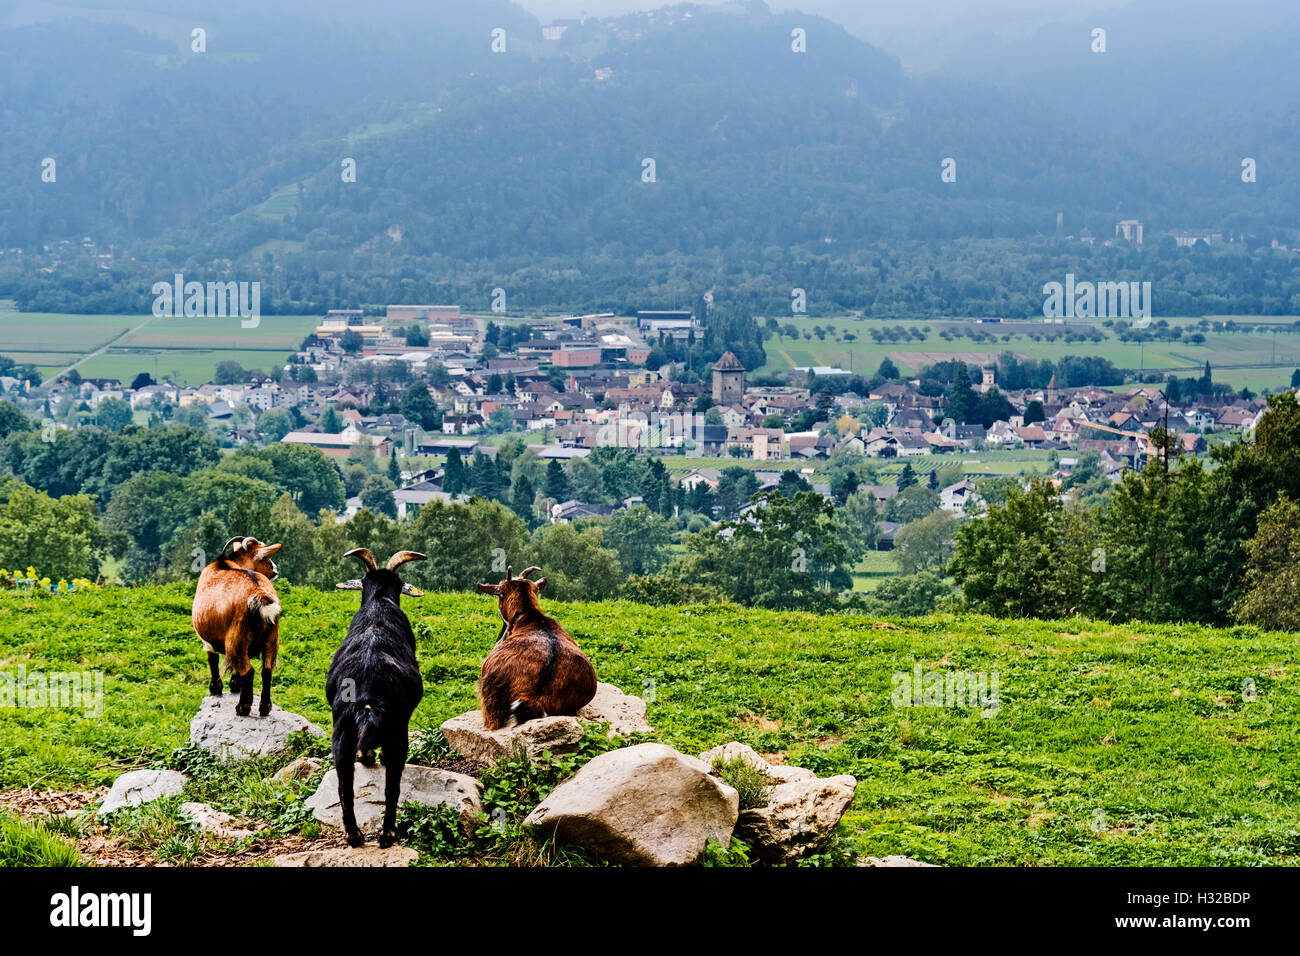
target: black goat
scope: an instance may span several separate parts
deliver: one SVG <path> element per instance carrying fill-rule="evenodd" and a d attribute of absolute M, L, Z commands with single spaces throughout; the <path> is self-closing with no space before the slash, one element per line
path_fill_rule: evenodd
<path fill-rule="evenodd" d="M 378 568 L 373 554 L 363 547 L 347 552 L 362 561 L 367 570 L 363 579 L 337 583 L 336 588 L 362 591 L 361 606 L 352 619 L 347 636 L 334 655 L 327 678 L 326 696 L 333 713 L 332 748 L 348 845 L 358 847 L 364 843 L 364 835 L 358 830 L 353 806 L 354 762 L 359 754 L 363 765 L 373 766 L 376 748 L 382 748 L 385 771 L 385 810 L 379 844 L 384 848 L 394 844 L 397 801 L 408 750 L 409 719 L 423 695 L 423 683 L 416 657 L 415 640 L 408 618 L 400 607 L 400 595 L 421 596 L 421 592 L 403 582 L 395 570 L 406 562 L 427 559 L 423 554 L 402 550 L 392 556 L 384 569 Z"/>

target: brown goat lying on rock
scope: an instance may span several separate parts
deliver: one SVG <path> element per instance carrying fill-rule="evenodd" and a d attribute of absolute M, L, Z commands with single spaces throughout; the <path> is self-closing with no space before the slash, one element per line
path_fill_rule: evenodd
<path fill-rule="evenodd" d="M 277 592 L 271 582 L 279 573 L 271 557 L 281 549 L 282 544 L 264 545 L 255 538 L 239 536 L 229 539 L 216 560 L 204 568 L 198 581 L 192 611 L 192 625 L 207 651 L 211 676 L 209 694 L 221 697 L 222 682 L 218 667 L 219 657 L 224 654 L 231 674 L 230 691 L 239 695 L 235 713 L 247 717 L 251 710 L 253 687 L 252 658 L 262 658 L 260 716 L 266 716 L 271 710 L 271 678 L 278 659 L 278 626 L 281 610 Z"/>
<path fill-rule="evenodd" d="M 531 567 L 516 578 L 508 567 L 507 579 L 495 585 L 479 584 L 479 591 L 497 596 L 503 627 L 498 642 L 483 664 L 478 691 L 485 729 L 502 729 L 512 717 L 519 723 L 542 716 L 573 715 L 595 697 L 597 684 L 594 668 L 570 635 L 555 620 L 541 612 L 537 596 L 547 583 L 545 577 L 531 582 L 527 576 L 540 568 Z"/>

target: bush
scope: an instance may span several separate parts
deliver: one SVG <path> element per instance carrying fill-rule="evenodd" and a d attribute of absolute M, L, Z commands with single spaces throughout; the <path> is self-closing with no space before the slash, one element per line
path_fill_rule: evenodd
<path fill-rule="evenodd" d="M 754 766 L 742 758 L 738 757 L 727 760 L 715 760 L 714 766 L 722 780 L 737 790 L 739 797 L 739 810 L 743 811 L 763 805 L 773 786 L 770 776 L 763 770 Z"/>

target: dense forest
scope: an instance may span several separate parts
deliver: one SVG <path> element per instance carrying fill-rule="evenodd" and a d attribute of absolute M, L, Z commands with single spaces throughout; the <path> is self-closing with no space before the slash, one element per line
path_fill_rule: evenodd
<path fill-rule="evenodd" d="M 140 0 L 99 19 L 9 20 L 0 33 L 0 81 L 9 92 L 0 151 L 0 292 L 31 311 L 147 311 L 151 282 L 174 273 L 262 282 L 263 311 L 289 313 L 399 301 L 453 301 L 486 309 L 493 289 L 503 288 L 510 311 L 556 308 L 627 310 L 652 304 L 697 307 L 704 292 L 752 314 L 788 314 L 792 288 L 806 289 L 811 315 L 858 309 L 870 315 L 1041 315 L 1044 284 L 1071 272 L 1103 281 L 1152 281 L 1156 315 L 1300 313 L 1297 257 L 1270 247 L 1275 238 L 1295 246 L 1300 203 L 1294 180 L 1295 125 L 1268 121 L 1210 140 L 1203 125 L 1153 144 L 1131 136 L 1153 104 L 1107 80 L 1079 92 L 1079 109 L 1092 119 L 1084 136 L 1054 86 L 1025 89 L 907 75 L 896 60 L 816 16 L 773 14 L 761 3 L 675 8 L 657 15 L 586 21 L 555 43 L 541 41 L 538 22 L 508 3 L 430 4 L 419 12 L 381 2 L 359 27 L 351 6 L 330 2 L 309 21 L 236 2 L 217 12 L 197 2 L 184 14 Z M 1169 229 L 1212 228 L 1229 240 L 1210 248 L 1175 249 Z M 1101 246 L 1123 217 L 1145 222 L 1146 247 Z M 1257 182 L 1241 182 L 1240 157 L 1268 156 Z M 191 50 L 191 23 L 209 23 L 204 54 Z M 56 181 L 43 181 L 43 158 L 56 160 Z M 805 31 L 807 53 L 792 50 L 794 30 Z M 504 51 L 491 51 L 495 29 L 503 31 Z M 956 180 L 940 177 L 948 157 Z"/>

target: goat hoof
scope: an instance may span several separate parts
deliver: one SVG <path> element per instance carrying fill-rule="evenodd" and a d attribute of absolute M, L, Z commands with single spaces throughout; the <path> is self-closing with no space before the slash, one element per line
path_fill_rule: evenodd
<path fill-rule="evenodd" d="M 219 697 L 223 695 L 223 687 L 219 684 L 214 684 L 209 687 L 209 696 L 214 696 Z"/>
<path fill-rule="evenodd" d="M 268 716 L 271 710 L 271 704 L 268 702 L 260 705 L 259 708 L 259 716 L 264 717 Z"/>
<path fill-rule="evenodd" d="M 378 839 L 378 844 L 381 849 L 393 846 L 396 842 L 396 835 L 392 832 L 383 832 Z"/>
<path fill-rule="evenodd" d="M 246 717 L 250 715 L 251 707 L 237 705 L 235 709 L 235 714 L 238 716 Z"/>
<path fill-rule="evenodd" d="M 359 832 L 347 836 L 347 842 L 350 847 L 355 848 L 361 847 L 365 841 L 365 835 Z"/>

